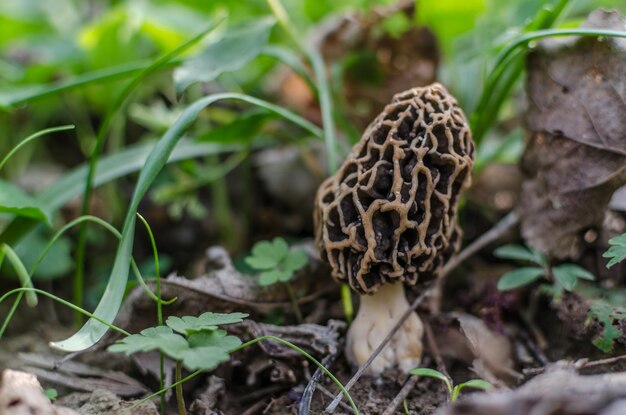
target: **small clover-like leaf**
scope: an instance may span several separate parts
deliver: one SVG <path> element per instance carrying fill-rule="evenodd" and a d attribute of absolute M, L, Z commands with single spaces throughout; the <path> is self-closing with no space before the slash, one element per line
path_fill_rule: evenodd
<path fill-rule="evenodd" d="M 518 245 L 506 245 L 496 249 L 493 254 L 498 258 L 509 259 L 520 261 L 525 261 L 534 263 L 541 266 L 545 265 L 545 257 L 541 253 L 532 250 L 526 247 Z"/>
<path fill-rule="evenodd" d="M 242 321 L 249 315 L 245 313 L 231 313 L 227 314 L 219 313 L 207 312 L 197 317 L 193 316 L 188 316 L 178 317 L 172 316 L 168 317 L 166 323 L 170 328 L 179 333 L 186 335 L 205 330 L 213 330 L 217 329 L 219 325 L 238 323 Z"/>
<path fill-rule="evenodd" d="M 544 275 L 544 271 L 542 268 L 532 267 L 525 267 L 523 268 L 518 268 L 503 275 L 498 282 L 497 286 L 498 290 L 503 291 L 511 290 L 531 283 Z"/>
<path fill-rule="evenodd" d="M 259 275 L 259 284 L 262 286 L 266 286 L 274 284 L 278 282 L 284 282 L 289 280 L 293 276 L 292 272 L 278 269 L 272 269 L 274 270 L 264 272 Z"/>
<path fill-rule="evenodd" d="M 233 349 L 241 344 L 241 340 L 235 336 L 229 336 L 225 330 L 218 330 L 210 331 L 206 330 L 189 335 L 188 341 L 191 348 L 204 347 L 214 347 L 223 349 L 229 351 Z"/>
<path fill-rule="evenodd" d="M 210 370 L 215 368 L 221 363 L 229 360 L 230 356 L 226 351 L 220 348 L 212 347 L 200 347 L 188 349 L 181 358 L 183 366 L 192 371 L 199 370 Z"/>
<path fill-rule="evenodd" d="M 252 255 L 247 258 L 257 258 L 252 260 L 253 264 L 246 260 L 247 263 L 253 267 L 259 269 L 269 269 L 277 266 L 285 257 L 289 253 L 289 248 L 286 242 L 283 238 L 278 237 L 271 241 L 260 241 L 255 244 L 252 249 Z M 252 264 L 261 265 L 258 268 Z"/>
<path fill-rule="evenodd" d="M 610 268 L 618 263 L 622 262 L 626 257 L 626 233 L 619 236 L 612 238 L 608 241 L 611 246 L 608 250 L 604 252 L 602 256 L 605 258 L 611 258 L 606 267 Z"/>
<path fill-rule="evenodd" d="M 192 347 L 184 353 L 181 360 L 184 366 L 190 370 L 210 370 L 216 367 L 221 363 L 230 360 L 229 352 L 241 344 L 241 342 L 236 336 L 227 336 L 225 331 L 221 330 L 215 331 L 204 331 L 193 334 L 189 336 L 189 345 Z"/>
<path fill-rule="evenodd" d="M 138 334 L 131 335 L 108 347 L 108 351 L 113 352 L 122 352 L 129 355 L 139 352 L 146 352 L 154 350 L 160 350 L 166 355 L 175 359 L 180 359 L 184 351 L 188 349 L 189 345 L 186 339 L 175 333 L 170 327 L 162 326 L 158 326 L 145 329 Z"/>
<path fill-rule="evenodd" d="M 279 262 L 275 258 L 255 256 L 247 256 L 244 260 L 249 266 L 256 270 L 266 270 L 275 268 Z"/>
<path fill-rule="evenodd" d="M 308 257 L 305 251 L 300 249 L 290 251 L 281 263 L 282 267 L 286 270 L 292 272 L 296 271 L 304 267 L 308 262 Z"/>

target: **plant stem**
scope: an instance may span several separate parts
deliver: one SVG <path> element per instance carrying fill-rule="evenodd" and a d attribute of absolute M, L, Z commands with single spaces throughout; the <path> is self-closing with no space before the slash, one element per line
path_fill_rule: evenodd
<path fill-rule="evenodd" d="M 230 354 L 265 340 L 273 340 L 286 346 L 298 352 L 315 364 L 341 389 L 341 392 L 348 400 L 353 410 L 356 415 L 360 414 L 356 405 L 349 393 L 340 381 L 320 362 L 304 350 L 294 344 L 275 336 L 267 335 L 256 338 L 245 343 L 230 351 Z"/>
<path fill-rule="evenodd" d="M 298 324 L 302 324 L 303 320 L 303 317 L 292 285 L 290 281 L 287 281 L 284 283 L 291 301 L 293 310 L 296 317 L 296 320 Z"/>
<path fill-rule="evenodd" d="M 340 289 L 341 298 L 344 315 L 348 324 L 352 323 L 354 316 L 354 309 L 352 300 L 351 289 L 348 284 L 342 283 Z"/>
<path fill-rule="evenodd" d="M 156 288 L 157 322 L 159 326 L 163 326 L 163 319 L 161 295 L 161 286 L 160 267 L 157 246 L 152 230 L 148 223 L 143 216 L 137 213 L 138 217 L 144 225 L 148 233 L 152 248 L 155 265 Z M 160 373 L 159 384 L 161 390 L 164 386 L 165 379 L 164 356 L 163 352 L 159 350 L 159 365 Z M 161 414 L 165 415 L 165 408 L 166 404 L 164 395 L 160 395 L 160 402 Z"/>
<path fill-rule="evenodd" d="M 360 414 L 357 407 L 352 398 L 341 382 L 321 363 L 301 348 L 287 341 L 271 335 L 267 335 L 253 339 L 229 351 L 230 354 L 234 353 L 247 347 L 265 340 L 273 340 L 282 344 L 298 352 L 315 364 L 339 387 L 344 395 L 348 400 L 353 410 L 356 415 Z M 128 409 L 130 411 L 148 400 L 173 388 L 178 386 L 203 372 L 203 370 L 197 370 L 186 377 L 182 379 L 178 378 L 175 383 L 144 398 Z"/>
<path fill-rule="evenodd" d="M 113 325 L 100 318 L 89 312 L 81 308 L 76 306 L 72 303 L 54 295 L 43 290 L 28 287 L 24 287 L 11 290 L 4 294 L 0 298 L 0 303 L 10 296 L 17 293 L 27 292 L 31 292 L 46 296 L 64 305 L 77 312 L 79 312 L 90 318 L 91 318 L 113 330 L 117 331 L 126 336 L 130 336 L 132 334 L 122 329 Z M 4 325 L 8 324 L 6 321 Z"/>
<path fill-rule="evenodd" d="M 186 415 L 186 409 L 183 394 L 182 383 L 183 385 L 182 378 L 182 362 L 177 360 L 176 364 L 175 375 L 175 379 L 176 383 L 175 390 L 177 402 L 178 414 L 181 415 Z"/>
<path fill-rule="evenodd" d="M 211 198 L 214 210 L 214 215 L 217 221 L 219 229 L 220 237 L 227 249 L 231 251 L 235 249 L 238 245 L 238 239 L 235 232 L 234 220 L 229 200 L 228 187 L 224 175 L 219 175 L 210 183 L 211 193 Z M 219 156 L 213 155 L 209 157 L 209 162 L 215 166 L 220 166 Z"/>

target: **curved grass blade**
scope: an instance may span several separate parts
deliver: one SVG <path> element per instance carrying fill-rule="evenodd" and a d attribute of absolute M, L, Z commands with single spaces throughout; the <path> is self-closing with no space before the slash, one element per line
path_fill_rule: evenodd
<path fill-rule="evenodd" d="M 103 150 L 106 137 L 112 122 L 131 94 L 141 83 L 144 79 L 164 66 L 170 61 L 198 42 L 217 26 L 223 19 L 211 23 L 201 32 L 171 51 L 164 54 L 155 60 L 126 84 L 122 91 L 118 94 L 114 102 L 108 109 L 98 131 L 96 142 L 90 158 L 88 175 L 84 185 L 85 189 L 83 193 L 81 209 L 81 215 L 87 215 L 89 208 L 89 202 L 93 188 L 93 179 L 99 158 Z M 82 224 L 79 231 L 78 245 L 76 251 L 76 270 L 73 282 L 73 298 L 76 306 L 82 306 L 83 302 L 84 269 L 86 250 L 86 228 Z M 77 322 L 81 323 L 81 314 L 76 314 Z"/>
<path fill-rule="evenodd" d="M 120 65 L 82 74 L 56 84 L 30 85 L 25 85 L 12 91 L 4 91 L 0 92 L 0 109 L 7 109 L 63 92 L 86 86 L 91 84 L 109 82 L 130 77 L 137 73 L 142 71 L 149 67 L 152 61 L 139 61 Z M 167 69 L 178 66 L 183 62 L 183 59 L 169 61 L 166 65 Z"/>
<path fill-rule="evenodd" d="M 153 140 L 129 147 L 115 154 L 104 157 L 98 163 L 94 177 L 94 186 L 96 187 L 140 170 L 154 144 Z M 85 164 L 74 169 L 34 197 L 38 204 L 45 207 L 50 214 L 66 204 L 74 198 L 81 195 L 84 189 L 84 185 L 89 166 Z M 221 143 L 198 143 L 188 139 L 182 139 L 168 159 L 168 163 L 230 151 L 236 151 L 242 149 L 241 145 L 229 145 Z M 0 233 L 0 242 L 14 244 L 37 224 L 36 220 L 25 218 L 17 218 Z"/>
<path fill-rule="evenodd" d="M 50 133 L 68 130 L 76 128 L 75 126 L 70 124 L 71 125 L 64 125 L 56 127 L 48 128 L 37 132 L 29 136 L 23 140 L 14 147 L 11 150 L 0 162 L 0 171 L 9 159 L 18 151 L 24 146 L 30 142 L 42 136 Z"/>
<path fill-rule="evenodd" d="M 130 268 L 132 248 L 134 237 L 137 209 L 141 200 L 167 161 L 179 140 L 194 122 L 202 110 L 208 106 L 218 101 L 228 99 L 240 100 L 272 111 L 297 124 L 315 135 L 320 136 L 320 130 L 311 123 L 286 109 L 259 99 L 242 94 L 234 93 L 222 93 L 205 97 L 195 102 L 185 109 L 174 124 L 156 144 L 148 156 L 139 176 L 133 196 L 130 202 L 122 230 L 122 238 L 118 247 L 110 277 L 104 293 L 93 314 L 103 321 L 110 323 L 115 319 L 121 305 Z M 98 342 L 104 335 L 108 328 L 99 321 L 92 318 L 76 334 L 65 340 L 53 343 L 51 345 L 65 351 L 78 351 L 86 349 Z"/>

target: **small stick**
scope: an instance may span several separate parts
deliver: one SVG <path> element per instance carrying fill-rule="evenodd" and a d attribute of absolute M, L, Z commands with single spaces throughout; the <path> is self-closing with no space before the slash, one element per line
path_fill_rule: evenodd
<path fill-rule="evenodd" d="M 429 323 L 425 321 L 424 326 L 425 330 L 426 338 L 430 351 L 437 366 L 438 371 L 445 375 L 446 377 L 451 378 L 448 372 L 440 353 L 432 331 L 432 329 Z"/>
<path fill-rule="evenodd" d="M 515 210 L 513 210 L 504 217 L 495 225 L 493 227 L 471 243 L 457 255 L 451 258 L 443 268 L 442 273 L 442 277 L 448 274 L 463 262 L 486 246 L 502 237 L 502 236 L 519 222 L 519 216 Z"/>
<path fill-rule="evenodd" d="M 302 324 L 303 322 L 303 318 L 295 292 L 293 288 L 293 287 L 289 281 L 287 281 L 284 283 L 291 301 L 293 310 L 298 324 Z"/>
<path fill-rule="evenodd" d="M 383 415 L 391 415 L 395 414 L 395 410 L 401 403 L 409 394 L 419 379 L 419 376 L 410 376 L 406 381 L 402 388 L 383 413 Z"/>
<path fill-rule="evenodd" d="M 519 216 L 514 210 L 508 214 L 489 230 L 482 235 L 470 244 L 462 251 L 448 262 L 441 271 L 440 278 L 443 278 L 468 258 L 492 242 L 498 239 L 519 222 Z M 410 315 L 424 299 L 431 289 L 433 285 L 433 280 L 425 285 L 426 286 L 420 295 L 415 299 L 411 305 L 379 345 L 373 352 L 366 362 L 361 365 L 357 371 L 345 386 L 347 392 L 357 382 L 364 372 L 383 349 Z M 330 404 L 325 408 L 325 413 L 333 414 L 338 404 L 343 398 L 343 393 L 340 392 Z"/>
<path fill-rule="evenodd" d="M 313 375 L 310 379 L 303 393 L 300 402 L 298 414 L 301 415 L 308 415 L 310 411 L 310 407 L 313 395 L 316 389 L 320 389 L 318 384 L 323 372 L 321 368 L 317 368 Z M 323 366 L 328 368 L 334 361 L 338 355 L 341 349 L 338 347 L 336 352 L 325 357 L 321 362 Z M 342 402 L 343 405 L 348 407 L 349 412 L 352 412 L 352 408 L 348 406 Z M 334 398 L 334 394 L 330 396 Z"/>
<path fill-rule="evenodd" d="M 405 383 L 399 392 L 396 396 L 390 403 L 383 415 L 393 415 L 396 409 L 408 396 L 416 384 L 419 379 L 419 376 L 410 376 L 405 382 Z M 423 363 L 427 367 L 429 363 L 426 358 Z"/>
<path fill-rule="evenodd" d="M 326 388 L 320 384 L 316 384 L 316 389 L 320 391 L 321 393 L 330 398 L 334 398 L 335 395 Z M 350 406 L 343 402 L 340 402 L 339 405 L 341 407 L 349 413 L 353 413 L 353 409 Z M 304 414 L 300 414 L 298 415 L 302 415 Z"/>
<path fill-rule="evenodd" d="M 576 370 L 580 370 L 588 367 L 592 367 L 611 364 L 615 363 L 622 360 L 626 360 L 626 355 L 622 355 L 593 361 L 589 361 L 583 358 L 573 363 Z M 541 366 L 543 367 L 523 369 L 523 374 L 528 376 L 531 375 L 537 375 L 543 373 L 547 368 L 547 366 Z"/>
<path fill-rule="evenodd" d="M 382 350 L 397 331 L 404 323 L 412 312 L 417 308 L 431 290 L 433 281 L 427 283 L 425 288 L 422 292 L 413 302 L 400 318 L 394 326 L 366 361 L 361 365 L 357 371 L 345 386 L 345 389 L 349 391 L 352 386 L 357 382 L 364 372 L 371 364 L 375 358 L 379 355 Z M 341 391 L 327 407 L 325 410 L 326 413 L 333 413 L 343 396 Z"/>

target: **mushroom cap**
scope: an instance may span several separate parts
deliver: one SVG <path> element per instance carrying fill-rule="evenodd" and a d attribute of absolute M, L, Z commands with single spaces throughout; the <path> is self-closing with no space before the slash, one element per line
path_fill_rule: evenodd
<path fill-rule="evenodd" d="M 429 86 L 411 89 L 395 95 L 392 101 L 369 126 L 337 172 L 323 182 L 317 192 L 314 215 L 316 245 L 321 258 L 330 264 L 333 278 L 341 282 L 347 282 L 352 289 L 362 294 L 374 294 L 383 283 L 402 281 L 410 286 L 436 278 L 440 268 L 460 246 L 460 230 L 456 221 L 457 205 L 461 191 L 469 186 L 474 153 L 474 146 L 465 116 L 455 100 L 442 85 L 436 83 Z"/>

